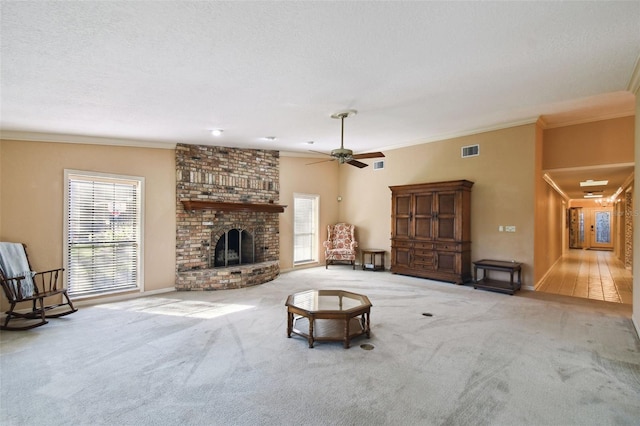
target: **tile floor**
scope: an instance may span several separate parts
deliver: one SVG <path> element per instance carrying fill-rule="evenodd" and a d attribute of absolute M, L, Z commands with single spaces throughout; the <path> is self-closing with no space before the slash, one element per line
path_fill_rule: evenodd
<path fill-rule="evenodd" d="M 623 263 L 610 251 L 571 249 L 551 270 L 536 289 L 536 291 L 627 304 L 632 304 L 632 272 L 624 267 Z"/>

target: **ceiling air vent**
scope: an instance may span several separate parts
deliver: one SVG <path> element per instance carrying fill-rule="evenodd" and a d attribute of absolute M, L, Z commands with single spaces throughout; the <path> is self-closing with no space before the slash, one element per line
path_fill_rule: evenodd
<path fill-rule="evenodd" d="M 479 145 L 477 144 L 475 145 L 465 146 L 461 148 L 461 154 L 462 158 L 470 157 L 479 156 Z"/>
<path fill-rule="evenodd" d="M 384 160 L 380 160 L 378 161 L 374 161 L 373 165 L 373 169 L 375 170 L 379 170 L 384 169 Z"/>

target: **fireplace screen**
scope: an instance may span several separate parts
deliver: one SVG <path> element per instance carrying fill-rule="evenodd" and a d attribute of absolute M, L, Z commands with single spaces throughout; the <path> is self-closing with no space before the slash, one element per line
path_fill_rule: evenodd
<path fill-rule="evenodd" d="M 237 229 L 232 229 L 224 232 L 219 238 L 212 254 L 211 263 L 213 267 L 222 267 L 245 264 L 250 264 L 255 263 L 255 245 L 254 236 L 245 230 Z"/>

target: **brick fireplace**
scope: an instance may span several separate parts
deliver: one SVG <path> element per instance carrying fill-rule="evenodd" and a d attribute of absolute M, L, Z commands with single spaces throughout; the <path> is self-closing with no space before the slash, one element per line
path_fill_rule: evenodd
<path fill-rule="evenodd" d="M 176 290 L 213 290 L 239 288 L 260 284 L 273 280 L 279 273 L 279 215 L 286 207 L 278 205 L 279 193 L 279 151 L 258 150 L 179 144 L 176 148 L 177 195 L 176 206 L 177 221 L 176 252 Z"/>

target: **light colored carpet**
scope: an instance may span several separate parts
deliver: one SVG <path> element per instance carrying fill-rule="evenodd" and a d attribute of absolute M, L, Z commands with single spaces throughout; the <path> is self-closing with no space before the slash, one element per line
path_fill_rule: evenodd
<path fill-rule="evenodd" d="M 384 272 L 354 271 L 346 265 L 287 272 L 271 283 L 240 290 L 171 293 L 108 304 L 81 307 L 78 312 L 29 331 L 0 333 L 1 402 L 0 421 L 3 425 L 522 425 L 640 425 L 640 345 L 630 320 L 631 306 L 522 291 L 512 296 Z M 286 338 L 286 295 L 314 288 L 338 288 L 366 294 L 371 300 L 372 338 L 358 337 L 346 351 L 339 342 L 318 342 L 312 350 L 302 337 Z M 373 351 L 360 348 L 363 343 L 373 344 Z"/>

